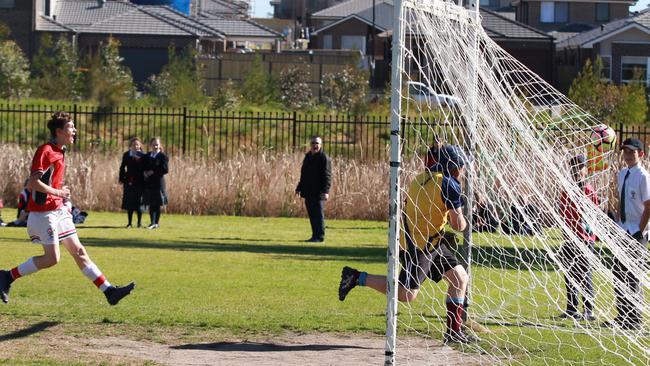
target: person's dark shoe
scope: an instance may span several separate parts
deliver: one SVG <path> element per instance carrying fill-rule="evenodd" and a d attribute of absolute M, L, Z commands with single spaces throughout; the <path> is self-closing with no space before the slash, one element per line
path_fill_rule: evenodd
<path fill-rule="evenodd" d="M 11 285 L 13 281 L 10 272 L 5 270 L 0 270 L 0 298 L 4 303 L 8 303 L 9 301 L 9 296 L 8 296 Z"/>
<path fill-rule="evenodd" d="M 156 229 L 160 226 L 157 224 L 152 224 L 148 226 L 147 225 L 147 229 Z"/>
<path fill-rule="evenodd" d="M 480 341 L 480 339 L 472 334 L 466 333 L 462 331 L 458 332 L 453 331 L 449 331 L 444 335 L 443 342 L 445 344 L 455 343 L 460 344 L 465 344 L 476 343 Z"/>
<path fill-rule="evenodd" d="M 623 330 L 639 330 L 643 327 L 642 326 L 641 322 L 633 321 L 625 321 L 627 322 L 623 322 L 620 326 Z"/>
<path fill-rule="evenodd" d="M 124 227 L 127 228 L 132 228 L 132 225 L 130 224 L 128 224 Z"/>
<path fill-rule="evenodd" d="M 558 318 L 563 319 L 569 319 L 578 320 L 582 320 L 582 316 L 580 313 L 572 312 L 564 312 L 558 316 Z"/>
<path fill-rule="evenodd" d="M 357 284 L 357 280 L 359 276 L 359 271 L 350 267 L 346 266 L 342 269 L 341 279 L 338 292 L 339 292 L 339 300 L 344 301 L 347 295 Z"/>
<path fill-rule="evenodd" d="M 592 322 L 597 320 L 596 316 L 591 313 L 588 312 L 583 315 L 583 319 L 587 321 Z"/>
<path fill-rule="evenodd" d="M 307 240 L 304 241 L 307 242 L 313 243 L 320 242 L 324 242 L 324 239 L 320 238 L 311 238 Z"/>
<path fill-rule="evenodd" d="M 600 326 L 604 328 L 622 328 L 622 324 L 624 324 L 625 323 L 621 317 L 617 316 L 613 319 L 614 320 L 602 322 Z"/>
<path fill-rule="evenodd" d="M 110 305 L 115 305 L 119 303 L 121 299 L 122 299 L 131 293 L 135 286 L 136 285 L 132 282 L 127 285 L 122 287 L 118 286 L 112 286 L 105 291 L 104 293 Z"/>

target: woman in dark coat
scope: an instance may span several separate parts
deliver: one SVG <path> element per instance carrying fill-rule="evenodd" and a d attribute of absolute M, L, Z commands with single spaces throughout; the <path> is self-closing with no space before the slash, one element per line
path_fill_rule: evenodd
<path fill-rule="evenodd" d="M 162 145 L 159 138 L 153 138 L 150 142 L 150 152 L 146 155 L 144 171 L 144 202 L 149 208 L 151 223 L 147 228 L 152 229 L 158 228 L 161 214 L 161 207 L 168 203 L 166 193 L 164 175 L 168 174 L 168 157 L 162 151 Z"/>
<path fill-rule="evenodd" d="M 124 153 L 120 167 L 119 174 L 119 182 L 123 184 L 123 192 L 122 209 L 127 210 L 128 220 L 127 228 L 132 228 L 132 217 L 134 212 L 137 212 L 137 226 L 141 227 L 142 207 L 142 198 L 144 186 L 143 168 L 144 160 L 144 154 L 142 151 L 142 143 L 136 136 L 130 140 L 129 150 Z"/>

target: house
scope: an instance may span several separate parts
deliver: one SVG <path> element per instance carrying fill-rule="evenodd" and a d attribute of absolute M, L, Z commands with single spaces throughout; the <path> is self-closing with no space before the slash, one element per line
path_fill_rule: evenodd
<path fill-rule="evenodd" d="M 200 2 L 204 10 L 193 16 L 187 15 L 169 6 L 163 5 L 139 5 L 132 2 L 120 0 L 36 0 L 15 2 L 14 8 L 0 10 L 0 22 L 4 22 L 11 27 L 12 36 L 30 58 L 34 53 L 41 35 L 47 33 L 68 37 L 82 53 L 92 52 L 110 36 L 120 41 L 120 54 L 124 59 L 124 64 L 130 68 L 135 82 L 142 83 L 152 74 L 158 73 L 168 61 L 168 48 L 172 45 L 177 48 L 194 47 L 202 54 L 215 56 L 219 53 L 242 46 L 254 48 L 274 48 L 283 37 L 279 33 L 235 14 L 226 18 L 220 16 L 213 6 L 217 0 L 204 0 Z M 226 1 L 220 0 L 220 4 Z"/>
<path fill-rule="evenodd" d="M 369 62 L 374 61 L 377 69 L 376 77 L 387 77 L 393 25 L 393 0 L 374 0 L 375 8 L 373 22 L 373 0 L 350 0 L 313 14 L 312 19 L 317 28 L 312 34 L 317 38 L 310 43 L 313 48 L 330 49 L 357 49 Z M 481 9 L 482 25 L 490 37 L 504 49 L 547 81 L 552 82 L 554 78 L 553 63 L 554 45 L 552 36 L 516 21 L 506 15 L 487 9 Z M 377 80 L 376 85 L 382 86 L 384 80 Z M 374 34 L 376 41 L 372 42 Z"/>
<path fill-rule="evenodd" d="M 633 80 L 635 70 L 640 71 L 643 80 L 650 86 L 647 72 L 650 61 L 650 8 L 631 16 L 604 24 L 589 31 L 576 34 L 565 38 L 558 41 L 556 47 L 557 51 L 558 74 L 563 82 L 558 88 L 564 91 L 568 90 L 570 83 L 582 68 L 587 58 L 593 61 L 599 56 L 603 63 L 603 78 L 610 80 L 615 84 L 627 83 Z"/>
<path fill-rule="evenodd" d="M 583 31 L 617 19 L 626 18 L 629 13 L 629 7 L 635 4 L 636 0 L 577 0 L 555 1 L 525 0 L 514 0 L 512 4 L 516 10 L 516 20 L 520 22 L 544 31 L 568 31 L 572 29 L 576 31 Z"/>

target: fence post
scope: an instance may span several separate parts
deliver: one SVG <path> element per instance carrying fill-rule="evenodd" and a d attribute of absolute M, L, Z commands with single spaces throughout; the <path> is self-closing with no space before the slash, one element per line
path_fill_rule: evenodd
<path fill-rule="evenodd" d="M 73 121 L 78 129 L 80 129 L 80 125 L 77 116 L 77 110 L 78 106 L 76 102 L 73 106 L 72 117 Z M 75 147 L 74 151 L 75 150 L 80 151 L 79 137 L 78 137 L 74 139 L 73 147 L 74 145 Z"/>
<path fill-rule="evenodd" d="M 295 150 L 296 148 L 296 139 L 297 119 L 297 112 L 295 111 L 293 111 L 292 120 L 292 150 Z"/>
<path fill-rule="evenodd" d="M 183 128 L 182 135 L 182 155 L 185 155 L 186 151 L 187 125 L 187 107 L 183 107 L 183 111 L 182 128 Z"/>
<path fill-rule="evenodd" d="M 624 132 L 623 130 L 624 126 L 622 123 L 619 123 L 618 126 L 618 132 L 617 130 L 619 145 L 622 144 L 623 140 L 623 136 Z"/>

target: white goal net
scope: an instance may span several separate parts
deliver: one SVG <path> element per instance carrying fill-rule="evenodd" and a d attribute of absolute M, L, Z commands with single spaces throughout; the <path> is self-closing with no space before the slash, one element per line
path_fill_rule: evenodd
<path fill-rule="evenodd" d="M 440 350 L 446 327 L 446 282 L 424 281 L 416 300 L 397 305 L 396 362 L 402 364 L 470 364 L 571 365 L 650 365 L 650 304 L 642 289 L 649 283 L 647 249 L 622 230 L 606 211 L 617 213 L 619 204 L 616 190 L 620 137 L 615 146 L 600 145 L 597 149 L 591 133 L 599 122 L 498 46 L 483 30 L 474 12 L 447 1 L 403 1 L 393 41 L 400 61 L 394 63 L 402 82 L 393 91 L 393 113 L 400 115 L 401 164 L 397 198 L 400 208 L 394 216 L 400 223 L 395 230 L 404 232 L 404 221 L 425 220 L 429 213 L 407 216 L 405 203 L 419 199 L 409 196 L 410 183 L 426 170 L 428 149 L 440 142 L 462 146 L 470 160 L 463 185 L 463 202 L 475 210 L 464 215 L 474 223 L 469 248 L 463 245 L 463 234 L 458 232 L 457 258 L 470 251 L 466 331 L 479 336 L 480 342 L 458 346 L 467 356 L 462 361 Z M 575 179 L 571 165 L 582 164 L 578 155 L 585 157 L 586 178 Z M 580 230 L 566 221 L 566 206 L 570 206 Z M 647 322 L 621 321 L 621 312 Z M 591 247 L 585 238 L 592 233 L 598 238 Z M 594 194 L 585 194 L 585 186 L 593 187 Z M 641 291 L 629 282 L 639 282 Z M 396 274 L 405 269 L 398 263 Z"/>

